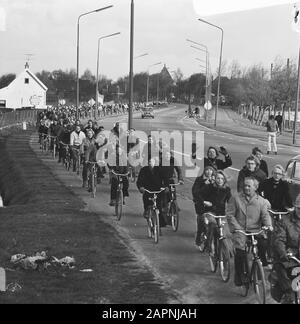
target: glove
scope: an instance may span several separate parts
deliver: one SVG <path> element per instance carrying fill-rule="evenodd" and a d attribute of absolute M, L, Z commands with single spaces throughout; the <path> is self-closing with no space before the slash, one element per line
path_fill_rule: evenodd
<path fill-rule="evenodd" d="M 219 152 L 224 155 L 227 156 L 228 155 L 228 151 L 223 147 L 220 147 L 220 151 Z"/>
<path fill-rule="evenodd" d="M 184 185 L 184 181 L 182 180 L 180 180 L 179 183 L 180 185 Z"/>
<path fill-rule="evenodd" d="M 141 194 L 144 194 L 145 192 L 145 190 L 142 186 L 139 190 Z"/>

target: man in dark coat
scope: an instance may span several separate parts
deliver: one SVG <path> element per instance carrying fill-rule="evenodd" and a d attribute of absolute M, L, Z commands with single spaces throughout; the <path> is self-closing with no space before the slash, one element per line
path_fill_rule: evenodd
<path fill-rule="evenodd" d="M 206 158 L 204 158 L 204 167 L 211 166 L 217 171 L 218 170 L 223 170 L 227 168 L 232 166 L 232 160 L 226 149 L 223 147 L 220 148 L 220 151 L 218 152 L 217 148 L 213 147 L 209 147 Z M 219 152 L 224 155 L 225 159 L 225 161 L 219 159 Z"/>
<path fill-rule="evenodd" d="M 279 113 L 278 111 L 277 117 L 276 115 L 275 119 L 277 122 L 280 133 L 281 135 L 282 133 L 282 128 L 283 118 L 280 111 Z"/>
<path fill-rule="evenodd" d="M 284 168 L 280 165 L 276 165 L 273 169 L 272 174 L 272 178 L 264 180 L 259 187 L 259 192 L 263 197 L 269 201 L 273 210 L 278 211 L 285 211 L 285 210 L 293 207 L 292 199 L 290 193 L 289 186 L 287 182 L 283 180 L 284 172 L 285 172 Z"/>
<path fill-rule="evenodd" d="M 137 183 L 137 188 L 143 195 L 144 213 L 144 217 L 147 218 L 147 212 L 149 207 L 153 203 L 148 199 L 154 196 L 146 192 L 145 189 L 149 191 L 158 191 L 167 186 L 164 184 L 164 180 L 161 174 L 159 166 L 155 166 L 156 160 L 153 158 L 149 160 L 149 165 L 142 168 L 138 176 Z M 161 202 L 162 194 L 159 194 L 157 201 L 157 205 L 160 211 L 160 227 L 166 227 L 166 222 L 162 216 L 161 209 Z"/>
<path fill-rule="evenodd" d="M 300 193 L 296 199 L 295 206 L 295 211 L 290 213 L 288 217 L 283 218 L 282 222 L 278 226 L 274 234 L 275 237 L 273 246 L 274 250 L 274 268 L 278 277 L 278 284 L 282 292 L 283 296 L 281 303 L 285 304 L 289 304 L 293 303 L 294 297 L 294 293 L 292 289 L 292 279 L 293 281 L 292 271 L 295 267 L 299 267 L 299 264 L 293 260 L 289 259 L 288 254 L 290 253 L 294 256 L 299 259 L 300 257 Z"/>
<path fill-rule="evenodd" d="M 239 171 L 237 186 L 237 190 L 239 193 L 243 192 L 244 182 L 245 178 L 251 177 L 254 178 L 260 183 L 264 181 L 267 178 L 265 173 L 260 169 L 260 164 L 258 159 L 253 156 L 247 157 L 246 164 L 243 169 Z"/>

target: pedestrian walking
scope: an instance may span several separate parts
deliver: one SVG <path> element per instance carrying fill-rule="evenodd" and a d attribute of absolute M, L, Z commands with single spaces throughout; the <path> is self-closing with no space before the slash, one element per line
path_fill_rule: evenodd
<path fill-rule="evenodd" d="M 276 122 L 277 120 L 278 127 L 280 134 L 282 134 L 282 130 L 283 118 L 281 114 L 281 112 L 278 112 L 277 116 L 275 118 Z"/>
<path fill-rule="evenodd" d="M 277 149 L 277 139 L 278 125 L 276 120 L 275 119 L 274 115 L 271 115 L 266 125 L 267 126 L 268 138 L 268 145 L 267 154 L 271 154 L 269 153 L 272 152 L 272 143 L 275 155 L 277 155 L 278 150 Z"/>

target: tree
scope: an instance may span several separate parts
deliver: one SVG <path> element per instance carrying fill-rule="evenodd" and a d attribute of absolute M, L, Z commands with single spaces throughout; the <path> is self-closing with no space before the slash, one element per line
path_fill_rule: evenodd
<path fill-rule="evenodd" d="M 8 74 L 1 76 L 0 81 L 0 89 L 8 86 L 16 77 L 16 75 L 14 74 Z"/>

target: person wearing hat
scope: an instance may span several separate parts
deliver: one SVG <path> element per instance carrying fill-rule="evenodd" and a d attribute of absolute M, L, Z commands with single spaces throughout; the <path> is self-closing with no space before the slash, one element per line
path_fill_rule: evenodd
<path fill-rule="evenodd" d="M 294 293 L 292 289 L 292 282 L 293 278 L 291 275 L 292 270 L 297 266 L 299 267 L 299 264 L 293 260 L 289 259 L 288 254 L 290 253 L 294 256 L 299 259 L 300 257 L 300 195 L 299 193 L 294 204 L 295 209 L 288 216 L 283 218 L 282 222 L 278 224 L 274 234 L 273 253 L 274 251 L 274 269 L 276 272 L 278 279 L 278 284 L 281 290 L 282 296 L 281 303 L 285 304 L 289 304 L 293 303 L 294 299 Z"/>
<path fill-rule="evenodd" d="M 207 157 L 204 158 L 204 167 L 210 166 L 214 168 L 216 172 L 218 170 L 223 170 L 227 168 L 232 166 L 232 160 L 226 149 L 224 147 L 220 147 L 220 151 L 218 151 L 218 149 L 214 147 L 209 147 L 208 151 L 207 152 Z M 225 162 L 221 159 L 219 159 L 219 153 L 221 153 L 225 158 Z"/>

